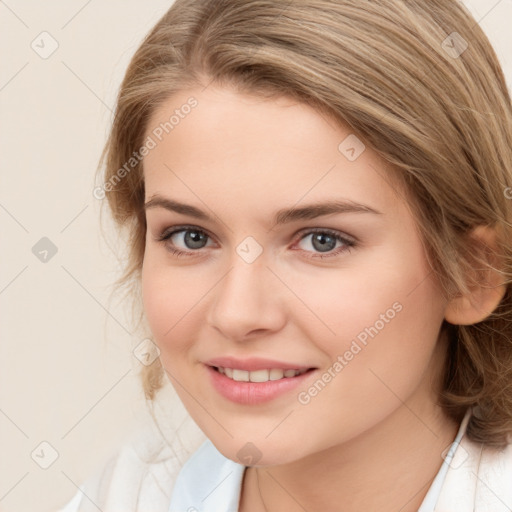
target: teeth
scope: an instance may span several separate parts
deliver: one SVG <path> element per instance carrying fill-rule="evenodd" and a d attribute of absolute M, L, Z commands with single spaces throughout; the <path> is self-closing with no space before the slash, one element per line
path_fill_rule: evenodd
<path fill-rule="evenodd" d="M 249 380 L 252 382 L 265 382 L 269 380 L 269 370 L 264 369 L 262 370 L 248 372 L 249 376 Z"/>
<path fill-rule="evenodd" d="M 244 370 L 233 369 L 233 380 L 238 381 L 249 382 L 249 372 Z"/>
<path fill-rule="evenodd" d="M 278 380 L 283 378 L 284 376 L 284 371 L 280 369 L 271 369 L 269 373 L 269 376 L 270 380 Z"/>
<path fill-rule="evenodd" d="M 298 370 L 290 369 L 285 370 L 281 369 L 265 369 L 253 371 L 249 371 L 229 368 L 217 367 L 217 369 L 220 373 L 233 380 L 241 382 L 252 382 L 259 383 L 277 380 L 284 378 L 290 378 L 305 373 L 307 369 Z"/>

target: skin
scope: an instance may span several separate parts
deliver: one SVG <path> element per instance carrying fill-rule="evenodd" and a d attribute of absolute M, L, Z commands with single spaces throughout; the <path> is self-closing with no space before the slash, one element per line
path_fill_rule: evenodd
<path fill-rule="evenodd" d="M 144 309 L 166 373 L 195 422 L 223 455 L 240 463 L 237 452 L 250 441 L 262 453 L 259 461 L 245 472 L 240 505 L 240 511 L 306 510 L 343 511 L 416 511 L 441 465 L 442 453 L 455 437 L 458 426 L 446 417 L 436 402 L 446 345 L 438 332 L 450 304 L 443 297 L 431 271 L 410 208 L 389 177 L 384 162 L 369 147 L 354 161 L 349 161 L 337 148 L 351 132 L 307 106 L 287 98 L 263 99 L 212 85 L 174 94 L 153 114 L 146 136 L 193 95 L 199 103 L 143 160 L 147 202 L 157 194 L 197 207 L 214 217 L 210 221 L 156 207 L 146 209 L 147 233 L 142 279 Z M 203 363 L 211 358 L 228 355 L 244 358 L 256 355 L 319 368 L 301 388 L 259 405 L 237 405 L 220 396 L 211 385 Z M 328 370 L 362 330 L 372 325 L 397 302 L 403 309 L 305 406 L 296 397 Z M 359 202 L 381 213 L 337 213 L 272 227 L 275 211 L 333 199 Z M 330 253 L 346 248 L 336 255 L 324 258 L 312 241 L 311 228 L 334 230 L 356 242 L 350 249 L 340 241 Z M 172 226 L 190 225 L 209 234 L 205 248 L 196 249 L 185 246 L 184 231 L 165 241 L 157 241 L 160 234 Z M 237 246 L 250 235 L 264 251 L 250 264 L 236 252 Z M 189 252 L 189 257 L 172 255 L 170 247 Z M 257 487 L 257 475 L 265 505 L 261 501 Z"/>

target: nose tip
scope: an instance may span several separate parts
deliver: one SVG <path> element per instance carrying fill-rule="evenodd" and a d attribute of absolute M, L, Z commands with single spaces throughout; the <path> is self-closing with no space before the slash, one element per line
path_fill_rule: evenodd
<path fill-rule="evenodd" d="M 207 323 L 228 338 L 235 340 L 245 340 L 269 332 L 279 330 L 285 322 L 285 315 L 276 285 L 275 279 L 266 265 L 260 259 L 257 263 L 247 263 L 241 256 L 218 283 L 212 291 L 212 299 L 208 309 L 207 318 Z"/>

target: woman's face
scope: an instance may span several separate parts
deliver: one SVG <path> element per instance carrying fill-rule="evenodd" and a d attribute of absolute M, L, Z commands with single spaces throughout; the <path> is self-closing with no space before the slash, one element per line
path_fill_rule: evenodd
<path fill-rule="evenodd" d="M 274 465 L 292 461 L 350 441 L 403 412 L 420 417 L 436 399 L 432 385 L 443 358 L 438 338 L 446 304 L 437 287 L 407 203 L 392 182 L 377 154 L 360 142 L 348 128 L 339 127 L 308 106 L 285 98 L 271 100 L 245 95 L 212 85 L 175 94 L 153 115 L 146 132 L 148 153 L 144 160 L 147 231 L 142 277 L 144 308 L 167 375 L 194 420 L 225 456 L 245 464 Z"/>

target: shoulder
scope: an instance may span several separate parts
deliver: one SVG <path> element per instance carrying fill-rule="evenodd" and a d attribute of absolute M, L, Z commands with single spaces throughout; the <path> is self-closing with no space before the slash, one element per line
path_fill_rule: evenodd
<path fill-rule="evenodd" d="M 59 512 L 97 512 L 98 508 L 104 512 L 127 512 L 136 511 L 167 512 L 177 477 L 181 469 L 193 451 L 190 446 L 196 447 L 204 442 L 204 438 L 197 435 L 187 447 L 177 437 L 171 444 L 166 440 L 153 428 L 148 427 L 130 437 L 93 476 L 84 482 L 74 496 Z"/>

